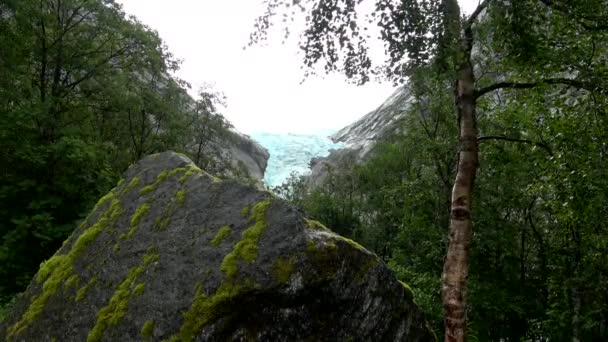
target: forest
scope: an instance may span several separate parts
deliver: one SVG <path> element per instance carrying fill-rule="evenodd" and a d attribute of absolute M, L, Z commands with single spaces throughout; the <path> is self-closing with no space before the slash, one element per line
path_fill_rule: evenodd
<path fill-rule="evenodd" d="M 148 154 L 168 150 L 184 153 L 199 165 L 210 170 L 221 169 L 217 159 L 209 156 L 211 142 L 221 136 L 228 140 L 230 124 L 215 109 L 224 99 L 220 93 L 210 88 L 201 89 L 199 99 L 195 101 L 188 94 L 189 84 L 170 75 L 179 65 L 156 32 L 133 17 L 128 17 L 115 1 L 52 0 L 46 1 L 2 0 L 0 6 L 0 209 L 0 303 L 6 303 L 29 284 L 40 263 L 53 255 L 101 196 L 114 186 L 128 166 Z"/>
<path fill-rule="evenodd" d="M 457 1 L 378 1 L 363 23 L 357 19 L 356 1 L 302 1 L 294 12 L 308 13 L 300 45 L 305 52 L 304 63 L 314 73 L 319 65 L 329 72 L 340 72 L 354 82 L 365 83 L 373 77 L 387 78 L 405 86 L 416 99 L 397 128 L 374 145 L 372 156 L 363 160 L 343 158 L 337 166 L 328 168 L 324 185 L 310 190 L 306 178 L 295 175 L 275 191 L 342 235 L 350 236 L 381 256 L 403 280 L 413 285 L 416 301 L 423 307 L 438 336 L 445 336 L 445 341 L 601 341 L 608 337 L 608 245 L 606 241 L 608 210 L 607 154 L 608 110 L 608 6 L 605 1 L 481 1 L 473 13 L 461 16 Z M 252 38 L 263 41 L 272 24 L 281 27 L 280 14 L 290 12 L 290 1 L 272 1 Z M 385 62 L 375 64 L 369 53 L 365 23 L 377 23 L 389 57 Z"/>
<path fill-rule="evenodd" d="M 369 159 L 348 161 L 331 171 L 323 184 L 312 189 L 305 178 L 297 175 L 273 191 L 338 233 L 355 240 L 381 257 L 400 279 L 412 285 L 415 298 L 435 332 L 447 341 L 604 341 L 608 335 L 608 6 L 604 0 L 485 0 L 469 15 L 461 14 L 457 0 L 375 0 L 373 13 L 363 19 L 357 16 L 358 0 L 267 0 L 268 11 L 258 19 L 250 43 L 262 43 L 270 30 L 286 28 L 287 17 L 305 18 L 306 28 L 300 37 L 306 73 L 336 72 L 359 84 L 377 78 L 407 87 L 415 100 L 396 130 L 377 142 Z M 219 92 L 205 87 L 196 101 L 188 95 L 189 84 L 171 75 L 180 66 L 156 32 L 126 13 L 112 0 L 0 0 L 0 245 L 0 319 L 17 294 L 24 291 L 41 263 L 55 252 L 101 196 L 114 186 L 127 167 L 147 154 L 168 150 L 182 152 L 207 171 L 220 169 L 207 146 L 214 138 L 227 136 L 231 124 L 217 111 L 224 98 Z M 367 26 L 378 28 L 388 57 L 379 63 L 369 58 Z"/>

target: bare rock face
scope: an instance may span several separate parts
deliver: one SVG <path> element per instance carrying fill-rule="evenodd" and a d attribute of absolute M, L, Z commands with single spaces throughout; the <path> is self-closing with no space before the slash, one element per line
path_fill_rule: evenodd
<path fill-rule="evenodd" d="M 203 149 L 205 156 L 209 159 L 205 168 L 215 175 L 228 178 L 233 178 L 256 185 L 258 188 L 263 189 L 264 185 L 264 175 L 270 155 L 266 149 L 247 135 L 231 129 L 226 132 L 226 135 L 208 142 L 207 146 Z"/>
<path fill-rule="evenodd" d="M 233 160 L 236 160 L 236 167 L 243 167 L 246 171 L 248 176 L 255 180 L 260 184 L 263 183 L 265 171 L 267 166 L 268 160 L 270 156 L 268 151 L 258 143 L 252 139 L 247 135 L 236 132 L 232 132 L 235 136 L 233 145 L 229 145 L 229 154 Z"/>
<path fill-rule="evenodd" d="M 399 282 L 377 257 L 354 242 L 337 235 L 318 223 L 304 218 L 300 212 L 269 194 L 232 181 L 220 181 L 195 167 L 190 160 L 171 152 L 148 156 L 130 168 L 121 183 L 99 201 L 91 213 L 52 258 L 44 263 L 28 288 L 20 297 L 4 322 L 0 324 L 0 341 L 242 341 L 429 341 L 434 339 L 419 308 L 413 303 L 411 289 Z"/>
<path fill-rule="evenodd" d="M 330 170 L 339 173 L 343 168 L 350 169 L 354 165 L 368 160 L 376 143 L 400 129 L 400 123 L 406 116 L 407 111 L 411 108 L 414 98 L 408 85 L 399 88 L 376 109 L 365 115 L 353 123 L 343 128 L 329 138 L 336 143 L 344 143 L 344 148 L 330 151 L 328 157 L 311 159 L 311 174 L 306 176 L 306 183 L 309 188 L 315 188 L 322 184 L 327 177 Z"/>
<path fill-rule="evenodd" d="M 359 155 L 359 159 L 365 159 L 370 151 L 374 144 L 384 136 L 395 131 L 397 129 L 399 121 L 404 118 L 407 111 L 410 107 L 414 98 L 410 91 L 409 86 L 406 85 L 399 88 L 376 109 L 353 123 L 341 129 L 330 137 L 335 142 L 340 142 L 345 144 L 345 148 L 356 151 Z"/>

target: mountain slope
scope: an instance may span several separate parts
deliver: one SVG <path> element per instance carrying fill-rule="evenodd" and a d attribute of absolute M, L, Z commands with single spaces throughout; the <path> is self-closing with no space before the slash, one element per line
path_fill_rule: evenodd
<path fill-rule="evenodd" d="M 390 134 L 398 130 L 400 121 L 404 118 L 414 99 L 408 86 L 406 85 L 396 89 L 394 93 L 385 100 L 378 108 L 362 117 L 353 123 L 341 129 L 329 137 L 336 143 L 341 143 L 344 147 L 330 151 L 328 157 L 313 158 L 310 164 L 311 174 L 306 177 L 308 185 L 315 187 L 321 184 L 327 176 L 328 170 L 333 170 L 345 167 L 352 167 L 353 163 L 360 163 L 368 159 L 375 144 Z"/>

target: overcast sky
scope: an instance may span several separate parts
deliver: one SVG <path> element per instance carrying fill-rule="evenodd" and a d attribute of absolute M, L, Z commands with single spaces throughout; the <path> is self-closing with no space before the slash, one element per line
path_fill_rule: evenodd
<path fill-rule="evenodd" d="M 280 40 L 272 41 L 265 46 L 255 46 L 245 49 L 255 19 L 263 10 L 262 0 L 117 0 L 123 5 L 126 12 L 134 15 L 145 24 L 158 31 L 175 57 L 184 60 L 177 76 L 191 83 L 194 91 L 205 83 L 213 83 L 216 89 L 225 92 L 228 106 L 222 111 L 240 132 L 320 133 L 337 129 L 349 124 L 376 107 L 394 91 L 392 85 L 372 83 L 360 87 L 349 84 L 339 75 L 310 78 L 300 85 L 303 75 L 296 39 L 283 44 Z M 477 4 L 479 0 L 460 0 L 468 13 Z"/>

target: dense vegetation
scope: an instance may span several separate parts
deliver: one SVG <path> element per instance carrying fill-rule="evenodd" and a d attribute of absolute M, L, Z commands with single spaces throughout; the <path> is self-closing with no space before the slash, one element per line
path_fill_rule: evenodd
<path fill-rule="evenodd" d="M 209 155 L 209 141 L 227 132 L 228 123 L 216 111 L 216 105 L 222 96 L 205 88 L 196 102 L 186 94 L 188 85 L 169 75 L 180 66 L 168 52 L 158 34 L 132 17 L 127 17 L 113 0 L 1 0 L 0 6 L 0 139 L 0 305 L 25 288 L 43 260 L 53 254 L 92 205 L 118 181 L 119 176 L 128 165 L 147 154 L 170 149 L 187 154 L 200 165 L 209 168 L 215 167 Z"/>
<path fill-rule="evenodd" d="M 327 71 L 339 71 L 361 83 L 381 74 L 396 82 L 407 82 L 415 97 L 400 130 L 376 145 L 372 158 L 353 167 L 354 160 L 331 171 L 325 183 L 312 191 L 298 176 L 276 191 L 337 231 L 353 237 L 382 257 L 402 279 L 413 285 L 417 302 L 424 308 L 437 332 L 444 329 L 441 282 L 455 209 L 452 194 L 463 153 L 475 154 L 468 166 L 468 215 L 473 202 L 471 245 L 463 244 L 471 268 L 458 276 L 468 280 L 465 317 L 469 340 L 605 340 L 608 335 L 608 82 L 608 15 L 605 0 L 561 0 L 483 1 L 473 16 L 461 20 L 457 1 L 377 1 L 376 15 L 368 21 L 380 25 L 390 61 L 377 66 L 368 58 L 366 40 L 355 12 L 357 1 L 295 1 L 305 11 L 310 8 L 303 44 L 306 66 L 324 63 Z M 220 167 L 209 155 L 214 138 L 225 135 L 229 125 L 215 109 L 222 96 L 205 89 L 196 103 L 186 93 L 188 85 L 170 74 L 179 67 L 155 32 L 124 13 L 113 0 L 0 0 L 0 261 L 0 305 L 5 303 L 28 284 L 41 261 L 53 254 L 100 195 L 106 192 L 129 164 L 150 153 L 170 149 L 188 154 L 196 163 L 211 171 Z M 262 31 L 269 28 L 269 18 L 281 12 L 276 8 L 293 1 L 270 0 L 269 13 L 261 22 Z"/>
<path fill-rule="evenodd" d="M 278 191 L 342 234 L 350 234 L 383 257 L 404 280 L 414 285 L 418 302 L 424 307 L 438 332 L 444 330 L 448 341 L 470 340 L 604 340 L 608 334 L 607 320 L 608 244 L 607 119 L 608 9 L 603 1 L 482 1 L 475 13 L 461 19 L 456 1 L 376 1 L 376 13 L 364 21 L 379 25 L 390 60 L 379 65 L 369 59 L 363 25 L 356 15 L 356 1 L 327 2 L 310 0 L 299 3 L 308 23 L 302 39 L 306 66 L 324 65 L 327 71 L 339 71 L 358 82 L 366 82 L 371 75 L 385 75 L 397 82 L 407 81 L 416 98 L 401 131 L 375 147 L 374 157 L 352 169 L 352 161 L 330 171 L 324 186 L 310 191 L 304 181 L 295 177 Z M 263 39 L 270 21 L 290 1 L 269 1 L 269 11 L 260 21 L 261 33 L 254 40 Z"/>
<path fill-rule="evenodd" d="M 480 126 L 482 150 L 476 189 L 475 219 L 468 298 L 469 336 L 471 340 L 489 341 L 508 340 L 570 340 L 575 333 L 585 341 L 600 340 L 608 334 L 608 261 L 608 170 L 607 165 L 608 99 L 562 89 L 555 91 L 536 89 L 523 92 L 510 91 L 485 103 Z M 457 157 L 453 139 L 457 131 L 450 95 L 439 82 L 426 82 L 423 94 L 408 111 L 407 121 L 401 123 L 402 133 L 394 134 L 375 146 L 372 158 L 352 168 L 352 159 L 330 170 L 324 184 L 311 190 L 306 186 L 306 179 L 295 176 L 276 191 L 338 232 L 355 239 L 381 256 L 403 280 L 412 285 L 417 300 L 438 332 L 443 329 L 440 293 L 440 280 L 447 241 L 451 184 Z M 508 101 L 509 105 L 496 108 L 496 101 Z"/>

